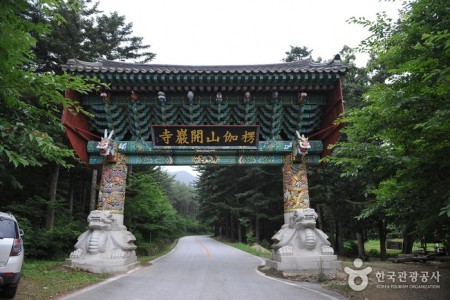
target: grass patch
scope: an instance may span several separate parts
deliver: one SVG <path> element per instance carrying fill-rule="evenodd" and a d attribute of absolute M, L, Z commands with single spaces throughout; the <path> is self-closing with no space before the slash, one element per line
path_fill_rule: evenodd
<path fill-rule="evenodd" d="M 142 265 L 147 264 L 151 261 L 168 253 L 176 246 L 178 240 L 175 240 L 175 241 L 169 244 L 166 244 L 159 248 L 158 252 L 152 255 L 148 256 L 138 256 L 138 260 Z"/>
<path fill-rule="evenodd" d="M 23 265 L 22 276 L 15 299 L 47 299 L 59 297 L 76 291 L 109 278 L 111 275 L 104 273 L 96 274 L 64 267 L 64 261 L 27 260 L 27 259 Z M 148 262 L 168 253 L 176 246 L 176 240 L 175 242 L 160 247 L 157 252 L 150 256 L 139 256 L 138 261 L 143 265 L 148 264 Z"/>
<path fill-rule="evenodd" d="M 248 245 L 243 243 L 235 242 L 231 242 L 224 240 L 221 238 L 215 237 L 215 239 L 226 244 L 253 255 L 264 258 L 269 259 L 271 258 L 271 252 L 268 250 L 263 248 L 264 250 L 260 249 L 262 248 L 261 246 L 257 247 Z"/>
<path fill-rule="evenodd" d="M 378 240 L 369 240 L 365 242 L 364 246 L 366 254 L 370 256 L 379 256 L 380 246 L 380 241 Z M 402 250 L 392 249 L 386 249 L 388 257 L 394 257 L 402 253 Z M 423 251 L 422 247 L 420 242 L 414 242 L 412 252 L 419 252 Z M 433 252 L 434 250 L 434 244 L 432 243 L 427 243 L 427 251 L 429 252 Z M 395 239 L 389 239 L 389 241 L 402 242 L 403 242 L 403 239 L 399 238 Z"/>
<path fill-rule="evenodd" d="M 21 282 L 20 282 L 16 297 L 18 299 L 46 299 L 57 296 L 60 296 L 101 281 L 109 277 L 109 274 L 96 274 L 69 269 L 63 266 L 64 262 L 60 261 L 51 261 L 27 260 L 23 266 Z"/>
<path fill-rule="evenodd" d="M 379 257 L 380 253 L 380 241 L 378 240 L 369 240 L 365 242 L 364 246 L 366 254 L 370 256 L 372 256 Z M 393 249 L 386 249 L 386 254 L 390 257 L 396 256 L 402 252 L 401 250 Z M 400 239 L 391 239 L 394 241 L 403 241 Z"/>

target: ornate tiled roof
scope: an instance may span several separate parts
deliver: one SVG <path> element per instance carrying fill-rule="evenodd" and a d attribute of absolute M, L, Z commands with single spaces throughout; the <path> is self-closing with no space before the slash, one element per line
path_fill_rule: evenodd
<path fill-rule="evenodd" d="M 328 62 L 322 63 L 315 62 L 311 59 L 307 59 L 299 61 L 274 64 L 246 65 L 220 65 L 204 66 L 182 65 L 152 64 L 145 64 L 121 62 L 106 60 L 101 60 L 98 62 L 87 62 L 75 59 L 69 59 L 65 65 L 62 65 L 62 69 L 69 72 L 120 73 L 139 73 L 143 74 L 147 73 L 184 74 L 236 74 L 249 73 L 253 74 L 280 73 L 344 73 L 347 71 L 347 67 L 342 65 L 339 55 L 336 55 L 334 59 Z"/>
<path fill-rule="evenodd" d="M 333 89 L 340 76 L 346 73 L 348 68 L 342 64 L 338 54 L 334 59 L 328 62 L 318 63 L 308 59 L 292 62 L 273 64 L 247 65 L 227 65 L 205 66 L 156 64 L 144 64 L 101 60 L 97 62 L 86 62 L 71 58 L 62 68 L 64 71 L 80 75 L 87 75 L 98 79 L 102 82 L 110 85 L 111 90 L 122 91 L 134 89 L 142 91 L 193 90 L 207 91 L 211 90 L 234 91 L 244 90 L 255 91 L 283 91 L 328 90 Z"/>
<path fill-rule="evenodd" d="M 87 62 L 74 59 L 69 59 L 62 69 L 77 76 L 84 76 L 94 78 L 107 85 L 106 91 L 79 96 L 79 100 L 84 109 L 95 117 L 88 120 L 79 121 L 85 126 L 77 134 L 83 137 L 87 127 L 94 134 L 101 135 L 104 129 L 114 130 L 117 139 L 123 141 L 150 142 L 153 133 L 150 124 L 195 125 L 260 125 L 259 141 L 291 141 L 296 139 L 296 131 L 324 142 L 323 146 L 315 153 L 317 160 L 320 152 L 327 154 L 327 146 L 335 142 L 339 136 L 338 131 L 332 123 L 343 110 L 341 86 L 341 78 L 348 70 L 337 55 L 333 60 L 322 63 L 315 62 L 311 59 L 274 64 L 246 65 L 224 65 L 206 66 L 151 64 L 143 64 L 101 60 L 97 62 Z M 82 151 L 85 158 L 88 156 L 84 147 Z"/>

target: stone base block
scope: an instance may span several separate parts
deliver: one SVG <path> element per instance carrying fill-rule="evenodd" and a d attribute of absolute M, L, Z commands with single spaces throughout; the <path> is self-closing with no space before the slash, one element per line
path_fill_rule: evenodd
<path fill-rule="evenodd" d="M 78 269 L 86 271 L 93 273 L 111 273 L 128 271 L 137 267 L 139 263 L 136 256 L 122 259 L 107 259 L 97 258 L 89 257 L 91 258 L 73 259 L 66 259 L 64 266 L 68 267 Z"/>
<path fill-rule="evenodd" d="M 282 271 L 285 276 L 304 275 L 314 275 L 325 274 L 326 276 L 331 278 L 335 276 L 338 271 L 342 269 L 342 262 L 337 260 L 337 256 L 335 255 L 300 256 L 284 256 L 272 255 L 272 260 L 266 260 L 266 266 L 279 271 Z"/>

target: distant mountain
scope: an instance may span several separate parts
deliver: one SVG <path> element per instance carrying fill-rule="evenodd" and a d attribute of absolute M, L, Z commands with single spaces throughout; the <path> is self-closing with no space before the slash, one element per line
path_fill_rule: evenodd
<path fill-rule="evenodd" d="M 175 175 L 175 180 L 184 183 L 188 185 L 196 180 L 196 177 L 190 173 L 185 171 L 178 171 L 176 172 L 171 173 L 171 175 Z"/>

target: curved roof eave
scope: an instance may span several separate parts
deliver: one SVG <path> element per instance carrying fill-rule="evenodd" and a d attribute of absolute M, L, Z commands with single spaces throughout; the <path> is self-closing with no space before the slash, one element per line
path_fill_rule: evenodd
<path fill-rule="evenodd" d="M 339 55 L 336 55 L 334 59 L 330 61 L 322 63 L 314 62 L 311 58 L 298 61 L 273 64 L 239 65 L 179 65 L 157 64 L 147 64 L 123 62 L 114 61 L 102 59 L 97 62 L 88 62 L 75 59 L 69 59 L 66 64 L 61 66 L 64 71 L 88 73 L 94 72 L 111 73 L 140 73 L 191 74 L 221 74 L 264 73 L 317 73 L 330 72 L 344 74 L 347 72 L 348 68 L 342 64 Z"/>

